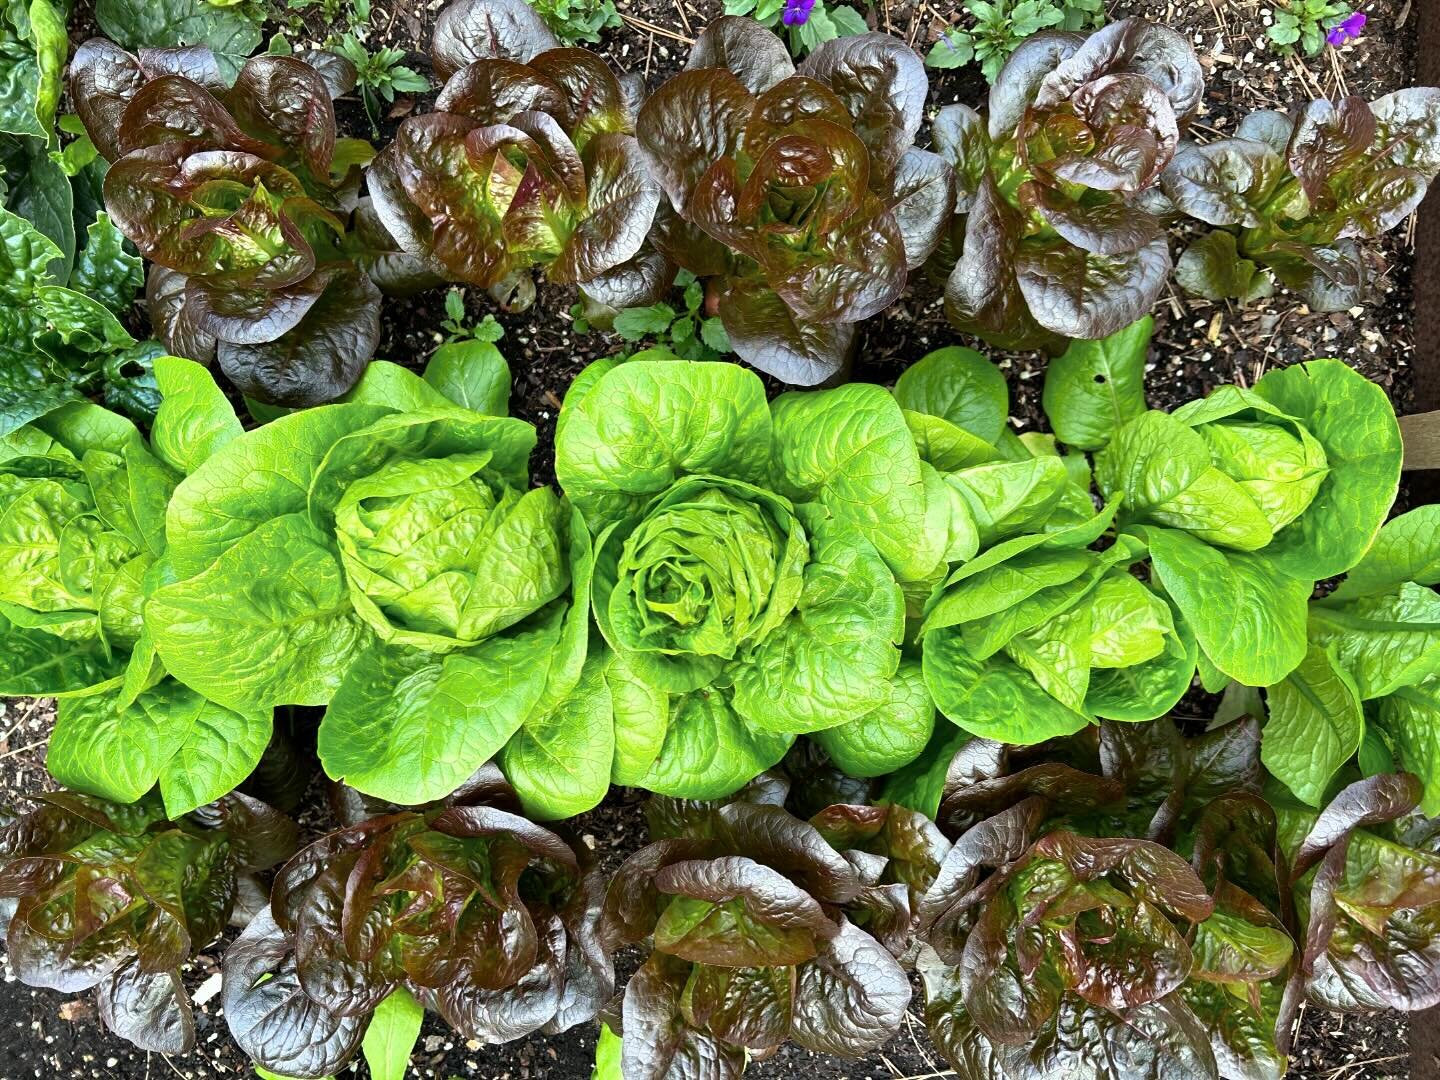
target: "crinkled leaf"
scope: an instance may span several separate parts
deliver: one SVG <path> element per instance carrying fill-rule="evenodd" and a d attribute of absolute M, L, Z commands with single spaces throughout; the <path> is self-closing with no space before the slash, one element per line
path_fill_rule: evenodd
<path fill-rule="evenodd" d="M 432 38 L 431 51 L 437 74 L 445 80 L 473 61 L 490 58 L 510 59 L 523 62 L 548 49 L 558 47 L 559 41 L 532 7 L 523 0 L 462 0 L 446 7 L 437 19 Z"/>
<path fill-rule="evenodd" d="M 221 368 L 242 393 L 264 403 L 300 407 L 333 401 L 354 385 L 370 360 L 379 341 L 379 292 L 366 276 L 349 268 L 337 272 L 326 284 L 322 293 L 296 326 L 275 339 L 259 344 L 237 344 L 222 339 L 217 350 Z"/>
<path fill-rule="evenodd" d="M 845 368 L 854 335 L 854 324 L 807 322 L 800 319 L 778 294 L 760 282 L 739 278 L 730 280 L 730 287 L 721 298 L 720 317 L 735 352 L 744 360 L 764 372 L 792 385 L 812 386 L 834 377 Z"/>
<path fill-rule="evenodd" d="M 913 50 L 892 36 L 879 33 L 869 33 L 827 40 L 812 52 L 798 72 L 827 84 L 841 99 L 856 122 L 856 130 L 884 169 L 893 169 L 910 146 L 921 121 L 928 83 L 923 64 Z"/>

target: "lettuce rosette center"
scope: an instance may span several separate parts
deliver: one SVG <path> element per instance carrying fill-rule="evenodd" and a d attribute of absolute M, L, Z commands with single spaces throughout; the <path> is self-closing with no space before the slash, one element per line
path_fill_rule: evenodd
<path fill-rule="evenodd" d="M 574 702 L 585 723 L 613 728 L 610 781 L 683 798 L 723 798 L 781 759 L 799 734 L 834 733 L 836 753 L 864 775 L 878 775 L 916 756 L 933 729 L 934 713 L 915 659 L 902 663 L 905 603 L 897 574 L 920 579 L 935 570 L 940 546 L 929 533 L 920 457 L 899 404 L 880 387 L 853 385 L 823 392 L 785 395 L 771 405 L 759 377 L 733 364 L 685 362 L 656 350 L 623 362 L 600 361 L 580 373 L 567 395 L 557 429 L 556 477 L 596 537 L 592 605 L 597 627 L 586 693 Z"/>
<path fill-rule="evenodd" d="M 397 459 L 350 485 L 335 510 L 336 539 L 356 609 L 381 638 L 434 648 L 472 644 L 512 626 L 561 595 L 569 585 L 569 568 L 564 556 L 566 517 L 558 497 L 549 488 L 519 492 L 493 469 L 493 452 L 484 450 L 437 459 Z"/>
<path fill-rule="evenodd" d="M 743 648 L 760 642 L 793 611 L 803 587 L 803 570 L 809 554 L 808 541 L 789 501 L 757 487 L 716 477 L 692 477 L 678 482 L 653 502 L 646 516 L 623 539 L 613 533 L 609 541 L 620 544 L 614 587 L 608 604 L 609 627 L 618 648 L 634 651 L 731 659 Z"/>
<path fill-rule="evenodd" d="M 1263 516 L 1274 534 L 1301 515 L 1311 504 L 1328 472 L 1327 459 L 1323 448 L 1308 431 L 1298 425 L 1289 431 L 1281 425 L 1241 420 L 1226 420 L 1201 425 L 1195 429 L 1209 448 L 1214 465 L 1238 485 Z"/>

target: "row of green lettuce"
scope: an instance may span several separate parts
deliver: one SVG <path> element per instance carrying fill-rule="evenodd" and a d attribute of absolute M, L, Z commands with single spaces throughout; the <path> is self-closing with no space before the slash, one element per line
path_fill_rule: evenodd
<path fill-rule="evenodd" d="M 401 808 L 337 785 L 332 803 L 338 828 L 301 846 L 297 824 L 254 796 L 238 792 L 172 819 L 156 793 L 125 805 L 70 791 L 35 794 L 33 808 L 0 814 L 0 920 L 14 973 L 26 984 L 72 993 L 93 989 L 101 1021 L 143 1050 L 174 1056 L 194 1049 L 197 1028 L 182 966 L 233 922 L 245 928 L 223 951 L 221 1001 L 227 1029 L 267 1080 L 342 1076 L 362 1053 L 374 1080 L 402 1080 L 428 1010 L 473 1046 L 501 1044 L 601 1021 L 595 1080 L 732 1080 L 788 1043 L 817 1054 L 862 1058 L 906 1032 L 916 972 L 930 1039 L 962 1080 L 1173 1078 L 1179 1080 L 1279 1080 L 1286 1072 L 1301 1002 L 1343 1011 L 1418 1010 L 1440 1004 L 1440 829 L 1416 810 L 1422 787 L 1412 774 L 1355 775 L 1321 808 L 1303 805 L 1264 776 L 1260 722 L 1224 702 L 1208 730 L 1186 737 L 1172 720 L 1105 722 L 1036 748 L 1010 747 L 982 738 L 949 738 L 932 747 L 933 783 L 861 780 L 839 772 L 815 743 L 798 742 L 783 762 L 723 801 L 652 798 L 646 805 L 649 843 L 605 867 L 570 829 L 533 823 L 496 767 L 485 765 L 442 802 Z"/>
<path fill-rule="evenodd" d="M 493 758 L 537 818 L 565 818 L 596 806 L 613 783 L 683 798 L 722 798 L 779 761 L 799 736 L 809 736 L 852 776 L 881 776 L 910 764 L 932 739 L 938 714 L 967 733 L 1024 746 L 1075 733 L 1100 720 L 1143 721 L 1168 714 L 1198 683 L 1264 689 L 1266 767 L 1313 806 L 1352 759 L 1372 773 L 1398 765 L 1424 780 L 1426 810 L 1440 810 L 1435 688 L 1440 666 L 1435 508 L 1423 506 L 1388 523 L 1402 465 L 1398 425 L 1384 392 L 1336 360 L 1270 371 L 1251 390 L 1229 385 L 1169 413 L 1144 408 L 1147 320 L 1101 343 L 1078 343 L 1049 367 L 1043 400 L 1055 435 L 1014 433 L 1003 374 L 972 350 L 943 348 L 908 368 L 892 391 L 864 383 L 767 399 L 759 377 L 733 364 L 684 362 L 655 351 L 590 365 L 568 391 L 554 438 L 558 489 L 530 485 L 534 427 L 506 415 L 510 376 L 495 346 L 480 341 L 442 346 L 422 376 L 379 361 L 343 402 L 288 414 L 247 432 L 209 374 L 189 360 L 156 361 L 161 402 L 148 443 L 132 423 L 92 403 L 65 404 L 0 439 L 0 693 L 60 698 L 48 767 L 69 787 L 128 803 L 157 785 L 172 815 L 231 791 L 260 761 L 278 707 L 324 706 L 317 746 L 326 773 L 369 795 L 411 805 L 443 797 Z M 1313 599 L 1316 582 L 1345 574 L 1337 590 Z"/>

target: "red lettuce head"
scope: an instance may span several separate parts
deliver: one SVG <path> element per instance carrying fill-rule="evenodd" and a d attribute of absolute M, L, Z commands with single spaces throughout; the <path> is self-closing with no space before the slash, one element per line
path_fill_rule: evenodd
<path fill-rule="evenodd" d="M 946 311 L 955 326 L 1003 347 L 1034 347 L 1062 338 L 1099 339 L 1130 325 L 1151 308 L 1173 266 L 1159 217 L 1149 209 L 1160 177 L 1177 150 L 1180 125 L 1199 108 L 1204 75 L 1191 45 L 1174 30 L 1127 18 L 1090 35 L 1051 31 L 1030 37 L 1014 52 L 991 88 L 987 118 L 962 105 L 946 106 L 933 124 L 938 151 L 956 168 L 958 195 L 950 255 L 958 255 L 946 287 Z"/>
<path fill-rule="evenodd" d="M 634 139 L 631 95 L 603 61 L 584 49 L 558 47 L 558 40 L 522 0 L 460 0 L 440 14 L 432 46 L 436 72 L 448 79 L 432 113 L 403 120 L 395 141 L 372 164 L 370 187 L 377 215 L 407 254 L 430 262 L 446 277 L 493 290 L 497 296 L 525 295 L 529 269 L 542 266 L 551 282 L 607 287 L 639 265 L 660 195 Z M 648 272 L 635 302 L 670 282 Z"/>
<path fill-rule="evenodd" d="M 112 162 L 103 188 L 110 218 L 153 264 L 148 291 L 156 332 L 172 352 L 206 363 L 215 360 L 243 393 L 265 403 L 301 407 L 331 400 L 353 387 L 372 355 L 379 336 L 379 292 L 349 255 L 345 235 L 358 195 L 359 168 L 370 156 L 369 144 L 337 139 L 332 97 L 354 84 L 354 68 L 339 57 L 317 53 L 314 64 L 289 56 L 256 56 L 245 63 L 232 87 L 225 84 L 212 53 L 202 48 L 143 50 L 135 56 L 102 39 L 90 40 L 77 51 L 71 74 L 71 95 L 96 147 Z"/>
<path fill-rule="evenodd" d="M 855 324 L 891 306 L 903 290 L 908 270 L 922 264 L 938 242 L 954 201 L 952 172 L 939 157 L 912 147 L 928 89 L 923 66 L 914 52 L 892 36 L 874 33 L 826 41 L 796 70 L 779 38 L 747 18 L 724 17 L 700 34 L 685 70 L 662 86 L 640 109 L 636 133 L 669 200 L 657 223 L 656 245 L 670 259 L 703 279 L 737 353 L 749 363 L 787 382 L 811 386 L 835 375 L 847 361 Z"/>

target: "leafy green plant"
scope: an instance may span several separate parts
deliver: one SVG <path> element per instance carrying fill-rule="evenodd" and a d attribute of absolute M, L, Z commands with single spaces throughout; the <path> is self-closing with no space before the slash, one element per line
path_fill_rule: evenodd
<path fill-rule="evenodd" d="M 1297 44 L 1308 57 L 1318 55 L 1326 44 L 1327 32 L 1338 26 L 1353 14 L 1353 7 L 1342 0 L 1277 0 L 1271 23 L 1266 29 L 1266 36 L 1274 49 L 1283 54 L 1294 54 Z"/>
<path fill-rule="evenodd" d="M 1258 723 L 1238 719 L 1188 741 L 1165 719 L 1146 724 L 1103 724 L 1097 732 L 1050 745 L 1048 753 L 1022 759 L 1001 745 L 977 739 L 955 754 L 937 817 L 942 830 L 956 840 L 917 908 L 927 1023 L 938 1047 L 959 1068 L 981 1076 L 1039 1077 L 1067 1072 L 1108 1075 L 1107 1061 L 1124 1060 L 1159 1075 L 1279 1075 L 1284 1068 L 1278 1005 L 1296 951 L 1280 898 L 1285 879 L 1274 812 L 1253 794 L 1260 781 Z"/>
<path fill-rule="evenodd" d="M 844 369 L 857 323 L 891 305 L 904 287 L 907 271 L 923 262 L 938 241 L 952 202 L 950 173 L 939 157 L 912 147 L 928 87 L 919 59 L 897 39 L 878 33 L 827 41 L 797 70 L 780 40 L 751 20 L 726 16 L 713 22 L 698 38 L 684 71 L 664 84 L 643 104 L 636 132 L 670 201 L 657 222 L 656 245 L 662 254 L 700 278 L 736 352 L 743 360 L 788 383 L 815 386 Z"/>
<path fill-rule="evenodd" d="M 1419 796 L 1419 783 L 1407 774 L 1377 776 L 1347 785 L 1321 810 L 1302 808 L 1265 786 L 1258 720 L 1242 714 L 1187 740 L 1170 720 L 1112 725 L 1026 752 L 975 739 L 938 763 L 950 773 L 936 819 L 953 844 L 916 908 L 927 1023 L 937 1045 L 962 1075 L 1025 1078 L 1062 1074 L 1109 1075 L 1117 1059 L 1155 1075 L 1281 1076 L 1285 1071 L 1297 1007 L 1306 998 L 1327 1008 L 1425 1008 L 1436 999 L 1440 885 L 1430 824 L 1408 817 Z"/>
<path fill-rule="evenodd" d="M 159 798 L 151 794 L 127 806 L 61 790 L 32 796 L 33 811 L 0 810 L 0 900 L 7 901 L 5 938 L 11 966 L 22 983 L 71 994 L 95 988 L 100 1019 L 111 1031 L 147 1051 L 179 1055 L 194 1047 L 195 1027 L 179 967 L 222 933 L 232 912 L 240 875 L 272 867 L 295 851 L 299 830 L 292 821 L 257 800 L 236 792 L 182 817 L 168 820 Z"/>
<path fill-rule="evenodd" d="M 1298 292 L 1315 311 L 1342 311 L 1365 302 L 1376 251 L 1365 245 L 1404 222 L 1415 211 L 1440 167 L 1440 89 L 1410 87 L 1370 103 L 1356 97 L 1311 102 L 1294 118 L 1269 110 L 1246 116 L 1233 137 L 1201 145 L 1183 144 L 1160 180 L 1164 194 L 1176 209 L 1215 228 L 1189 246 L 1177 265 L 1177 281 L 1189 291 L 1208 298 L 1250 300 L 1270 294 L 1276 282 Z"/>
<path fill-rule="evenodd" d="M 445 303 L 446 318 L 440 323 L 449 343 L 471 340 L 492 344 L 499 341 L 504 335 L 504 328 L 488 313 L 479 323 L 470 323 L 467 318 L 463 294 L 461 290 L 453 288 L 447 292 Z"/>
<path fill-rule="evenodd" d="M 140 259 L 126 250 L 124 239 L 103 212 L 95 218 L 65 286 L 56 282 L 51 269 L 65 264 L 64 255 L 54 243 L 17 215 L 0 208 L 0 239 L 7 253 L 0 288 L 8 304 L 0 320 L 6 330 L 0 348 L 0 434 L 6 434 L 63 403 L 99 396 L 107 405 L 141 419 L 152 418 L 160 401 L 153 373 L 153 360 L 165 350 L 155 342 L 136 342 L 117 318 L 128 310 L 143 282 Z"/>
<path fill-rule="evenodd" d="M 1091 474 L 1083 455 L 1062 455 L 1052 439 L 1015 437 L 1005 424 L 1009 401 L 1002 376 L 978 353 L 953 347 L 930 354 L 905 372 L 894 393 L 952 505 L 946 569 L 914 597 L 925 684 L 941 712 L 968 732 L 1028 744 L 1079 730 L 1100 716 L 1143 721 L 1166 713 L 1189 687 L 1197 657 L 1193 637 L 1166 597 L 1128 572 L 1145 558 L 1142 545 L 1121 537 L 1101 552 L 1091 547 L 1114 524 L 1114 502 L 1097 513 L 1090 497 Z M 1078 343 L 1053 367 L 1045 399 L 1055 429 L 1077 445 L 1094 447 L 1118 408 L 1143 408 L 1143 395 L 1136 399 L 1150 329 L 1146 324 L 1105 341 Z M 1116 376 L 1113 386 L 1094 381 L 1095 368 Z M 1103 386 L 1109 397 L 1092 394 Z"/>
<path fill-rule="evenodd" d="M 8 0 L 0 9 L 0 132 L 48 141 L 53 135 L 55 115 L 62 88 L 62 75 L 68 51 L 68 39 L 65 26 L 65 8 L 43 0 Z"/>
<path fill-rule="evenodd" d="M 376 1023 L 391 1024 L 391 1010 L 400 1012 L 412 1044 L 424 1001 L 465 1037 L 497 1045 L 537 1032 L 557 1033 L 593 1019 L 614 990 L 613 959 L 598 937 L 603 878 L 587 869 L 581 853 L 559 836 L 515 814 L 515 796 L 495 769 L 487 767 L 445 802 L 412 810 L 349 799 L 343 827 L 303 849 L 280 869 L 266 905 L 225 955 L 224 1013 L 239 1046 L 263 1067 L 290 1077 L 338 1074 L 363 1041 L 368 1056 L 378 1053 Z M 400 1069 L 409 1051 L 401 1039 Z"/>
<path fill-rule="evenodd" d="M 1121 534 L 1136 537 L 1148 550 L 1153 582 L 1165 592 L 1199 644 L 1205 684 L 1217 689 L 1230 677 L 1248 686 L 1273 686 L 1296 668 L 1306 657 L 1306 603 L 1316 580 L 1344 572 L 1361 561 L 1387 514 L 1398 486 L 1401 450 L 1393 409 L 1381 390 L 1338 361 L 1314 361 L 1268 373 L 1250 390 L 1228 385 L 1169 414 L 1149 411 L 1123 425 L 1096 458 L 1096 479 L 1102 495 L 1120 500 L 1117 521 Z"/>
<path fill-rule="evenodd" d="M 404 252 L 437 263 L 449 278 L 487 288 L 508 310 L 521 311 L 534 300 L 533 267 L 544 267 L 551 282 L 581 284 L 625 278 L 645 242 L 661 198 L 634 137 L 631 107 L 620 82 L 600 58 L 581 49 L 562 49 L 554 35 L 525 0 L 456 0 L 438 18 L 431 48 L 437 74 L 446 80 L 433 113 L 403 120 L 394 142 L 377 157 L 367 176 L 377 215 Z M 494 25 L 506 30 L 492 41 Z"/>
<path fill-rule="evenodd" d="M 613 329 L 628 343 L 633 344 L 648 340 L 672 351 L 682 359 L 696 361 L 720 359 L 732 350 L 721 318 L 704 314 L 704 288 L 694 275 L 681 270 L 675 284 L 683 289 L 684 311 L 679 313 L 670 304 L 661 302 L 646 307 L 628 308 L 617 313 L 613 320 Z"/>
<path fill-rule="evenodd" d="M 135 52 L 143 50 L 196 47 L 209 50 L 226 82 L 230 82 L 262 40 L 261 28 L 265 14 L 263 5 L 250 2 L 218 5 L 208 0 L 159 0 L 153 3 L 140 0 L 96 0 L 95 19 L 102 33 L 121 48 Z"/>
<path fill-rule="evenodd" d="M 536 437 L 530 424 L 500 415 L 508 397 L 508 372 L 492 343 L 473 341 L 441 346 L 422 378 L 392 364 L 375 363 L 343 404 L 284 415 L 227 443 L 180 484 L 166 509 L 167 573 L 147 594 L 146 619 L 166 666 L 185 684 L 241 712 L 266 711 L 280 704 L 328 705 L 318 733 L 320 759 L 329 774 L 375 796 L 412 802 L 445 796 L 532 720 L 543 721 L 576 684 L 586 654 L 587 606 L 570 598 L 588 596 L 591 545 L 583 523 L 551 488 L 528 488 L 527 462 Z M 552 807 L 559 794 L 520 783 L 525 798 Z M 599 802 L 605 786 L 578 795 Z"/>
<path fill-rule="evenodd" d="M 77 234 L 77 220 L 94 221 L 93 214 L 77 213 L 78 185 L 73 185 L 61 161 L 52 156 L 45 141 L 37 138 L 0 134 L 0 206 L 20 218 L 55 247 L 48 266 L 50 279 L 62 283 L 68 282 L 81 236 Z"/>
<path fill-rule="evenodd" d="M 1324 1008 L 1425 1010 L 1440 1001 L 1440 863 L 1429 822 L 1408 817 L 1421 797 L 1421 785 L 1415 776 L 1404 774 L 1374 776 L 1343 788 L 1322 810 L 1278 808 L 1281 843 L 1292 865 L 1299 918 L 1305 928 L 1302 950 L 1294 980 L 1312 1002 Z"/>
<path fill-rule="evenodd" d="M 1097 28 L 1105 22 L 1104 0 L 964 0 L 962 7 L 975 19 L 973 27 L 946 30 L 926 55 L 926 65 L 939 69 L 954 69 L 978 60 L 987 82 L 993 83 L 1004 64 L 1025 39 L 1046 29 L 1073 31 Z"/>
<path fill-rule="evenodd" d="M 533 7 L 563 45 L 572 46 L 582 43 L 600 43 L 600 30 L 621 26 L 622 22 L 613 0 L 533 0 Z"/>
<path fill-rule="evenodd" d="M 371 126 L 373 139 L 380 139 L 379 126 L 382 102 L 392 104 L 397 94 L 425 93 L 430 87 L 428 80 L 401 62 L 406 56 L 405 51 L 391 47 L 382 47 L 373 53 L 358 39 L 353 31 L 347 31 L 335 46 L 334 51 L 353 65 L 356 73 L 356 80 Z"/>
<path fill-rule="evenodd" d="M 376 1006 L 362 1042 L 362 1054 L 374 1080 L 403 1080 L 419 1035 L 425 1012 L 424 1008 L 409 991 L 402 987 L 396 987 Z"/>
<path fill-rule="evenodd" d="M 798 733 L 848 728 L 882 771 L 899 765 L 884 738 L 866 738 L 868 729 L 928 733 L 934 717 L 915 664 L 900 662 L 905 602 L 896 578 L 916 582 L 934 574 L 946 555 L 945 502 L 937 502 L 927 523 L 926 472 L 900 406 L 879 387 L 855 384 L 830 391 L 788 394 L 768 405 L 758 376 L 730 364 L 684 362 L 657 349 L 624 362 L 598 361 L 579 375 L 567 395 L 557 431 L 556 477 L 596 536 L 595 620 L 611 654 L 600 674 L 609 690 L 596 704 L 615 729 L 613 781 L 681 797 L 721 798 L 781 759 Z M 660 416 L 671 435 L 656 441 L 652 426 Z"/>
<path fill-rule="evenodd" d="M 328 26 L 342 24 L 352 30 L 367 27 L 370 21 L 370 0 L 286 0 L 286 9 L 291 12 L 307 12 L 318 7 L 318 14 Z M 299 30 L 299 20 L 292 16 L 288 23 Z M 289 55 L 289 47 L 287 43 L 280 51 Z M 273 40 L 270 51 L 277 51 Z"/>
<path fill-rule="evenodd" d="M 0 502 L 8 575 L 0 600 L 0 653 L 5 657 L 0 693 L 61 698 L 46 760 L 50 772 L 67 786 L 119 802 L 135 801 L 157 784 L 167 812 L 175 818 L 232 790 L 256 767 L 271 737 L 270 710 L 231 711 L 168 677 L 142 616 L 146 588 L 164 571 L 166 504 L 178 480 L 241 430 L 210 376 L 190 361 L 161 356 L 154 367 L 163 397 L 148 446 L 130 421 L 90 403 L 53 403 L 49 411 L 0 439 Z"/>
<path fill-rule="evenodd" d="M 910 942 L 910 890 L 899 874 L 933 875 L 947 845 L 927 819 L 901 807 L 831 806 L 807 822 L 783 809 L 784 785 L 760 783 L 729 804 L 683 804 L 657 798 L 648 809 L 653 843 L 628 859 L 611 882 L 604 904 L 603 938 L 609 947 L 648 942 L 648 958 L 625 988 L 619 1073 L 630 1080 L 709 1076 L 730 1079 L 742 1075 L 749 1054 L 772 1052 L 788 1040 L 820 1053 L 859 1057 L 890 1038 L 902 1021 L 912 991 L 897 959 Z"/>
<path fill-rule="evenodd" d="M 359 165 L 371 155 L 369 144 L 337 139 L 331 96 L 354 82 L 349 62 L 335 56 L 323 71 L 294 57 L 262 55 L 247 61 L 233 86 L 227 86 L 210 51 L 196 48 L 133 56 L 111 43 L 95 38 L 80 48 L 71 71 L 72 98 L 96 148 L 112 163 L 105 179 L 105 204 L 116 225 L 154 265 L 148 292 L 153 326 L 170 351 L 207 364 L 214 360 L 244 395 L 269 404 L 298 406 L 333 400 L 354 385 L 374 351 L 379 334 L 379 293 L 344 245 L 347 221 L 359 183 Z"/>
<path fill-rule="evenodd" d="M 870 29 L 863 15 L 852 7 L 836 3 L 827 4 L 824 0 L 725 0 L 724 11 L 725 16 L 748 16 L 761 25 L 785 35 L 791 55 L 798 58 L 813 51 L 827 41 L 869 33 Z"/>
<path fill-rule="evenodd" d="M 993 81 L 986 117 L 958 103 L 941 110 L 932 129 L 937 150 L 955 169 L 958 198 L 950 237 L 935 255 L 934 270 L 946 274 L 946 313 L 953 325 L 1001 347 L 1053 346 L 1065 338 L 1100 339 L 1147 315 L 1173 268 L 1161 218 L 1152 209 L 1154 189 L 1179 144 L 1179 126 L 1198 110 L 1204 90 L 1203 71 L 1188 40 L 1170 28 L 1128 18 L 1088 35 L 1043 35 L 1025 40 Z"/>
<path fill-rule="evenodd" d="M 1440 508 L 1424 505 L 1385 524 L 1364 556 L 1332 593 L 1310 602 L 1307 649 L 1303 662 L 1281 682 L 1268 688 L 1264 752 L 1265 766 L 1303 802 L 1319 808 L 1356 755 L 1362 773 L 1392 772 L 1396 765 L 1418 776 L 1424 786 L 1420 801 L 1426 814 L 1440 815 L 1440 761 L 1433 750 L 1440 717 L 1440 603 L 1431 587 L 1440 580 Z"/>

